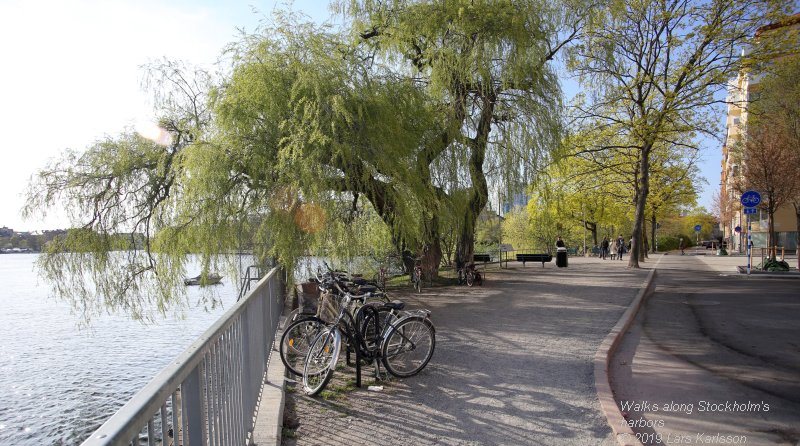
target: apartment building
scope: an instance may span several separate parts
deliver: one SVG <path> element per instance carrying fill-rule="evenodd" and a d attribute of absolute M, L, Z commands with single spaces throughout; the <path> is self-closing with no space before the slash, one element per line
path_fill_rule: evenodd
<path fill-rule="evenodd" d="M 735 186 L 737 179 L 741 179 L 743 171 L 740 158 L 731 153 L 746 137 L 746 127 L 748 116 L 746 104 L 759 92 L 759 81 L 763 78 L 762 74 L 743 71 L 728 85 L 728 105 L 725 136 L 722 148 L 722 163 L 720 201 L 728 206 L 722 211 L 720 229 L 733 251 L 743 252 L 746 247 L 748 223 L 752 229 L 753 247 L 767 247 L 768 239 L 768 214 L 759 208 L 755 214 L 744 215 L 744 210 L 739 201 L 740 195 Z M 783 247 L 787 250 L 795 250 L 797 246 L 796 240 L 797 230 L 795 213 L 792 204 L 780 208 L 774 216 L 774 222 L 777 240 L 773 242 L 773 246 Z M 789 17 L 780 22 L 761 27 L 755 34 L 756 40 L 770 33 L 786 33 L 800 31 L 800 13 Z"/>

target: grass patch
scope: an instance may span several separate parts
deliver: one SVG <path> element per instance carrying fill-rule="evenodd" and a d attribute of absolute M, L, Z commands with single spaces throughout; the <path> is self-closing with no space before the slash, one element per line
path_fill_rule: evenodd
<path fill-rule="evenodd" d="M 282 428 L 282 437 L 292 439 L 296 439 L 297 437 L 296 431 L 295 429 L 285 428 L 286 427 Z"/>

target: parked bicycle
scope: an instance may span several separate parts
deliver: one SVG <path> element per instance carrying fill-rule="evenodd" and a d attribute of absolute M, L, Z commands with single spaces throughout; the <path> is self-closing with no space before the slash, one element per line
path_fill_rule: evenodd
<path fill-rule="evenodd" d="M 426 310 L 404 310 L 404 304 L 400 302 L 360 305 L 354 316 L 349 310 L 354 300 L 363 303 L 363 297 L 354 295 L 342 289 L 334 282 L 340 296 L 338 317 L 334 321 L 321 330 L 309 346 L 302 373 L 304 391 L 310 395 L 315 395 L 322 391 L 330 380 L 335 370 L 342 347 L 346 348 L 349 363 L 351 353 L 355 353 L 356 385 L 360 387 L 362 363 L 374 363 L 376 376 L 380 376 L 380 363 L 391 374 L 398 377 L 409 377 L 418 373 L 429 363 L 435 348 L 435 329 L 429 318 L 430 312 Z"/>
<path fill-rule="evenodd" d="M 477 271 L 474 263 L 465 264 L 465 265 L 458 269 L 458 281 L 459 285 L 465 284 L 471 288 L 475 283 L 482 284 L 482 277 L 479 271 Z"/>
<path fill-rule="evenodd" d="M 421 290 L 423 276 L 422 261 L 422 257 L 406 257 L 409 259 L 414 261 L 414 265 L 409 276 L 412 287 L 414 289 L 419 293 Z"/>
<path fill-rule="evenodd" d="M 389 303 L 388 297 L 383 293 L 378 293 L 377 287 L 357 278 L 350 277 L 346 272 L 335 272 L 326 264 L 329 271 L 325 273 L 318 272 L 315 281 L 320 292 L 316 308 L 310 313 L 301 312 L 308 309 L 299 307 L 291 312 L 287 317 L 286 325 L 279 346 L 279 351 L 282 362 L 290 372 L 296 375 L 302 375 L 303 363 L 311 343 L 322 329 L 336 318 L 341 297 L 338 292 L 341 287 L 352 291 L 354 295 L 361 295 L 365 297 L 357 302 L 361 304 L 372 303 Z M 339 288 L 334 287 L 334 283 L 339 283 Z M 355 308 L 350 311 L 356 312 Z"/>

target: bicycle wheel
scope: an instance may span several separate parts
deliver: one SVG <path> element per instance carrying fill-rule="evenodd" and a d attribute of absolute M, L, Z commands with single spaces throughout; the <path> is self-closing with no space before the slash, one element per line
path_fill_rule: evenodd
<path fill-rule="evenodd" d="M 466 282 L 467 286 L 471 287 L 474 285 L 475 273 L 472 271 L 468 271 L 466 274 Z"/>
<path fill-rule="evenodd" d="M 301 308 L 296 308 L 289 313 L 284 319 L 279 328 L 284 329 L 289 325 L 302 317 L 303 318 L 310 316 L 308 315 L 304 315 L 300 312 Z"/>
<path fill-rule="evenodd" d="M 333 375 L 338 358 L 341 345 L 341 335 L 339 331 L 336 327 L 330 327 L 320 332 L 312 343 L 305 358 L 303 373 L 303 386 L 305 393 L 312 396 L 316 395 L 324 389 Z"/>
<path fill-rule="evenodd" d="M 384 339 L 381 352 L 383 365 L 393 375 L 399 377 L 409 377 L 418 373 L 429 363 L 435 348 L 435 330 L 430 320 L 420 317 L 411 317 L 401 321 L 395 326 L 391 327 Z"/>
<path fill-rule="evenodd" d="M 303 367 L 306 355 L 311 344 L 316 337 L 326 326 L 322 320 L 316 317 L 310 317 L 298 320 L 288 325 L 281 338 L 279 349 L 281 360 L 289 371 L 296 375 L 302 375 Z"/>

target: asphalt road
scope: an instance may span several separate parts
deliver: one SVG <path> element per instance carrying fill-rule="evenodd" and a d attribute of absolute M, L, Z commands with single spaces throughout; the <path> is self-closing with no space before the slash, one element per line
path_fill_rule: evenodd
<path fill-rule="evenodd" d="M 768 278 L 724 273 L 709 267 L 713 259 L 671 255 L 663 258 L 657 268 L 656 289 L 624 340 L 612 364 L 612 386 L 629 422 L 644 444 L 713 444 L 800 445 L 800 280 Z"/>

